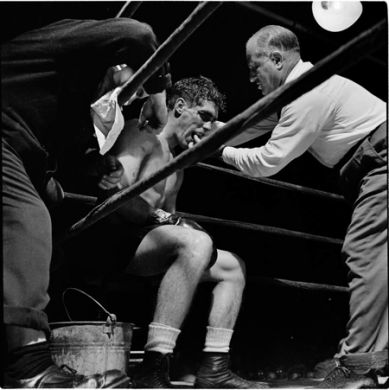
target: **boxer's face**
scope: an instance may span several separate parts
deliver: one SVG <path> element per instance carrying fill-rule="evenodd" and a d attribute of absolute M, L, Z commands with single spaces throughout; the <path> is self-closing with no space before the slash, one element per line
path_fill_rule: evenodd
<path fill-rule="evenodd" d="M 203 101 L 200 105 L 190 106 L 186 103 L 181 107 L 179 118 L 177 120 L 176 135 L 178 144 L 185 149 L 193 146 L 197 143 L 212 130 L 212 124 L 217 118 L 218 114 L 218 110 L 215 104 L 211 101 Z"/>
<path fill-rule="evenodd" d="M 258 49 L 257 45 L 248 43 L 246 50 L 247 60 L 249 71 L 249 76 L 250 82 L 255 83 L 264 96 L 275 90 L 281 83 L 281 73 L 278 62 L 273 53 L 266 53 Z"/>

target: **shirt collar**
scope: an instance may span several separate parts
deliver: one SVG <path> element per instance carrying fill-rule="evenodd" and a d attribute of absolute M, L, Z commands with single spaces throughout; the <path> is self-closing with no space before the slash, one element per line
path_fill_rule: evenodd
<path fill-rule="evenodd" d="M 298 62 L 291 71 L 287 77 L 285 81 L 285 83 L 287 83 L 297 78 L 302 74 L 309 70 L 309 69 L 313 67 L 313 64 L 310 62 L 304 62 L 300 59 Z"/>

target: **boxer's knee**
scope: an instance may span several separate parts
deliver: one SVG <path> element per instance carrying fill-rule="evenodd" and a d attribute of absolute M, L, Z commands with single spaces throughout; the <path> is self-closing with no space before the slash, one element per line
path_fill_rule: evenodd
<path fill-rule="evenodd" d="M 210 236 L 206 232 L 183 228 L 177 236 L 177 260 L 183 262 L 186 266 L 199 271 L 204 271 L 208 266 L 212 256 L 213 246 L 213 242 Z"/>
<path fill-rule="evenodd" d="M 225 264 L 224 263 L 225 274 L 225 278 L 243 287 L 245 286 L 246 280 L 246 269 L 245 264 L 241 258 L 235 254 L 231 252 L 223 251 L 223 255 Z"/>
<path fill-rule="evenodd" d="M 218 254 L 216 263 L 204 274 L 203 281 L 225 282 L 231 283 L 240 288 L 244 289 L 246 282 L 246 269 L 245 264 L 241 258 L 235 254 L 227 251 L 222 250 L 218 250 L 217 253 Z"/>

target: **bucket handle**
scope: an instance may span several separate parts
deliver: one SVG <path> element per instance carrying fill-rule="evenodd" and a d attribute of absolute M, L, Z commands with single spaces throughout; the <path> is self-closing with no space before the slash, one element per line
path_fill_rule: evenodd
<path fill-rule="evenodd" d="M 96 305 L 100 307 L 104 312 L 108 316 L 106 322 L 106 332 L 108 335 L 113 334 L 113 329 L 116 323 L 117 319 L 116 315 L 107 311 L 102 304 L 101 304 L 95 299 L 91 296 L 82 290 L 77 288 L 71 287 L 67 288 L 66 288 L 62 294 L 62 300 L 65 311 L 69 321 L 72 321 L 67 307 L 65 301 L 65 294 L 70 290 L 76 291 L 86 296 L 93 301 Z"/>

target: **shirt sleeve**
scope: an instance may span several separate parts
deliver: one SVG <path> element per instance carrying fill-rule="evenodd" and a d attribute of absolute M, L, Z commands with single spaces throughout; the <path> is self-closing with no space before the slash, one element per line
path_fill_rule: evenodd
<path fill-rule="evenodd" d="M 47 38 L 52 40 L 52 46 L 57 58 L 63 59 L 65 65 L 75 63 L 94 72 L 99 68 L 103 74 L 110 66 L 122 64 L 126 64 L 135 70 L 143 65 L 159 46 L 155 35 L 150 25 L 128 18 L 114 18 L 116 19 L 78 21 L 74 20 L 65 20 L 51 26 Z M 163 82 L 165 78 L 160 79 L 168 72 L 167 66 L 162 66 L 145 84 L 146 92 L 153 93 L 161 91 L 166 87 Z"/>
<path fill-rule="evenodd" d="M 277 173 L 291 161 L 302 154 L 313 144 L 323 128 L 331 125 L 333 118 L 333 110 L 331 101 L 329 97 L 316 91 L 312 91 L 299 98 L 295 101 L 283 108 L 279 122 L 274 129 L 270 138 L 265 145 L 257 148 L 236 148 L 227 146 L 223 151 L 222 157 L 224 162 L 234 166 L 238 169 L 247 174 L 254 177 L 271 176 Z"/>
<path fill-rule="evenodd" d="M 228 141 L 226 144 L 228 146 L 237 146 L 259 137 L 263 135 L 272 131 L 276 127 L 278 120 L 277 114 L 273 114 L 268 117 L 262 120 L 253 126 L 243 131 L 242 133 Z"/>

